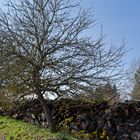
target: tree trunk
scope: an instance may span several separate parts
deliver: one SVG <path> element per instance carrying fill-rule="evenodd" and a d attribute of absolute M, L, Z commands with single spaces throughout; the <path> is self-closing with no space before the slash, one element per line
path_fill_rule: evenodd
<path fill-rule="evenodd" d="M 47 119 L 48 127 L 51 131 L 54 131 L 55 130 L 54 125 L 53 119 L 52 116 L 52 112 L 49 106 L 43 96 L 41 96 L 43 95 L 39 96 L 39 100 L 42 105 L 42 107 L 43 107 L 46 119 Z"/>

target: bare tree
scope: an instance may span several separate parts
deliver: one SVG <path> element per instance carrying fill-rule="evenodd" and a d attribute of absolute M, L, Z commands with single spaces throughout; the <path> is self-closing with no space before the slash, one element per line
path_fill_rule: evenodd
<path fill-rule="evenodd" d="M 40 101 L 44 109 L 47 119 L 49 128 L 53 129 L 52 113 L 45 98 L 46 94 L 48 101 L 51 94 L 57 98 L 64 97 L 68 97 L 77 94 L 93 93 L 92 91 L 97 85 L 102 83 L 106 80 L 120 77 L 121 58 L 124 54 L 124 46 L 118 47 L 112 46 L 107 49 L 103 44 L 103 36 L 101 35 L 95 40 L 90 37 L 82 36 L 83 32 L 93 24 L 92 17 L 87 11 L 82 10 L 78 4 L 73 4 L 68 0 L 21 0 L 16 3 L 10 2 L 8 4 L 8 12 L 0 12 L 0 35 L 1 47 L 5 48 L 3 53 L 8 55 L 10 59 L 8 64 L 9 70 L 9 75 L 7 79 L 9 85 L 15 83 L 15 87 L 23 89 L 22 92 L 12 91 L 10 93 L 17 93 L 18 96 L 36 95 Z"/>

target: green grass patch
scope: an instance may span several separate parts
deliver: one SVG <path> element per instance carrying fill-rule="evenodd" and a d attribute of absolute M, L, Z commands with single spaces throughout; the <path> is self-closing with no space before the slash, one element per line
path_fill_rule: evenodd
<path fill-rule="evenodd" d="M 18 120 L 12 119 L 8 117 L 4 117 L 0 116 L 0 139 L 11 140 L 78 140 L 75 138 L 73 138 L 69 136 L 67 136 L 63 134 L 58 132 L 56 133 L 52 133 L 48 130 L 46 128 L 42 128 L 38 126 L 29 124 Z"/>

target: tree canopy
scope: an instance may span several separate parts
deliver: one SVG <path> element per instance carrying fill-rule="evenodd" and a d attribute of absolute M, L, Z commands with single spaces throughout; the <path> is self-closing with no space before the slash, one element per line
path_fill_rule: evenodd
<path fill-rule="evenodd" d="M 58 99 L 64 97 L 70 97 L 76 94 L 92 94 L 94 88 L 109 79 L 118 79 L 121 74 L 121 69 L 122 63 L 121 59 L 124 54 L 124 46 L 116 47 L 113 44 L 109 47 L 105 47 L 103 41 L 104 37 L 101 33 L 97 40 L 90 36 L 83 36 L 84 31 L 94 24 L 93 18 L 88 11 L 83 10 L 80 5 L 68 0 L 21 0 L 15 3 L 11 1 L 6 5 L 9 10 L 0 12 L 0 47 L 2 60 L 0 69 L 2 73 L 1 86 L 6 89 L 10 95 L 14 95 L 18 99 L 25 97 L 37 97 L 40 101 L 44 109 L 48 121 L 48 125 L 51 130 L 53 128 L 52 121 L 51 112 L 45 101 L 49 100 L 50 95 L 54 96 Z"/>

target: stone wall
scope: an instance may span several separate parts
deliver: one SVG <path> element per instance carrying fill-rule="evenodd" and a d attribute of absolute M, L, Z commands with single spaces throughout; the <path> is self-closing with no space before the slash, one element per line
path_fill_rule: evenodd
<path fill-rule="evenodd" d="M 90 102 L 85 102 L 68 99 L 62 99 L 60 100 L 55 102 L 54 104 L 50 102 L 49 104 L 53 111 L 53 118 L 58 130 L 74 135 L 82 140 L 140 140 L 140 102 L 137 101 L 121 103 L 117 103 L 113 105 L 109 106 L 107 102 L 102 102 L 98 104 Z M 23 104 L 20 106 L 14 108 L 13 110 L 7 111 L 3 114 L 8 115 L 9 115 L 17 119 L 21 119 L 27 122 L 28 122 L 46 127 L 47 125 L 46 119 L 41 106 L 37 100 L 33 100 L 35 101 L 28 101 Z"/>

